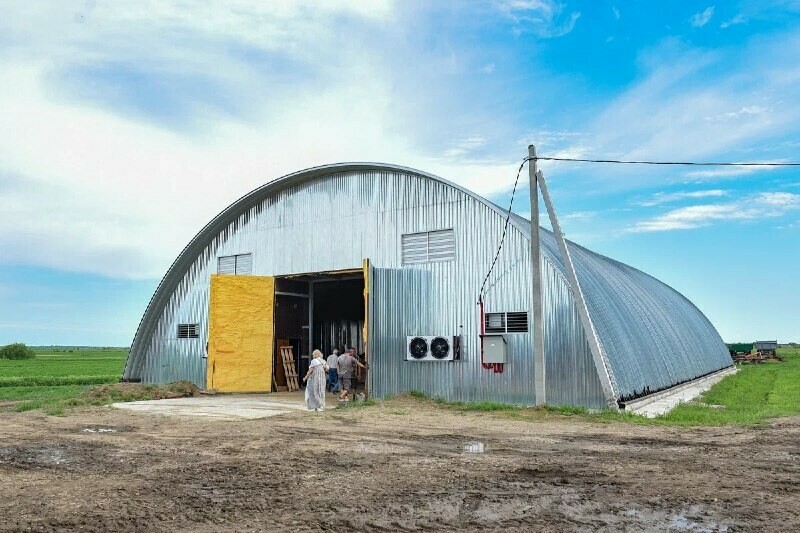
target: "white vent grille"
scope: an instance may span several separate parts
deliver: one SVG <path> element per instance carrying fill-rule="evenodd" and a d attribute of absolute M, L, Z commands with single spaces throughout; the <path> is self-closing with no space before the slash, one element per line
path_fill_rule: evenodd
<path fill-rule="evenodd" d="M 236 256 L 227 256 L 225 257 L 218 257 L 218 274 L 235 274 Z"/>
<path fill-rule="evenodd" d="M 178 324 L 178 338 L 184 339 L 193 338 L 199 338 L 198 329 L 198 324 Z"/>
<path fill-rule="evenodd" d="M 455 260 L 455 238 L 453 229 L 446 229 L 434 231 L 409 234 L 404 234 L 401 239 L 402 255 L 402 264 L 414 264 L 431 262 L 450 261 Z"/>
<path fill-rule="evenodd" d="M 252 254 L 243 254 L 239 255 L 236 255 L 236 266 L 235 273 L 238 275 L 248 275 L 252 274 Z"/>
<path fill-rule="evenodd" d="M 247 275 L 252 274 L 252 254 L 238 254 L 240 255 L 224 256 L 218 257 L 218 274 L 239 275 Z"/>
<path fill-rule="evenodd" d="M 522 333 L 528 331 L 528 312 L 500 312 L 498 313 L 486 313 L 485 318 L 485 333 Z"/>

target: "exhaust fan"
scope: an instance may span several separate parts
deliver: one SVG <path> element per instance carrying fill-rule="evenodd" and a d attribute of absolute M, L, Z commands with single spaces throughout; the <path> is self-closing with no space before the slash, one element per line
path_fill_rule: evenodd
<path fill-rule="evenodd" d="M 452 361 L 456 359 L 455 355 L 457 342 L 455 337 L 449 336 L 407 336 L 407 348 L 406 361 Z"/>

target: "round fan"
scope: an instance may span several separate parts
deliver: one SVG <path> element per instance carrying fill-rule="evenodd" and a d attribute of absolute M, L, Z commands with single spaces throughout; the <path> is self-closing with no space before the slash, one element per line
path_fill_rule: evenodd
<path fill-rule="evenodd" d="M 424 359 L 427 355 L 428 349 L 428 345 L 425 339 L 420 337 L 416 337 L 410 341 L 408 347 L 408 351 L 412 358 L 417 359 Z"/>
<path fill-rule="evenodd" d="M 444 337 L 438 337 L 433 339 L 431 343 L 431 353 L 434 358 L 440 360 L 444 359 L 448 357 L 450 351 L 450 347 L 449 342 Z"/>

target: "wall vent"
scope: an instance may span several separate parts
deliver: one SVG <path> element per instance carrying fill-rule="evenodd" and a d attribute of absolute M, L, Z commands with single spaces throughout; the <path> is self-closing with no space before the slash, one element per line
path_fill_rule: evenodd
<path fill-rule="evenodd" d="M 401 235 L 402 263 L 406 265 L 432 262 L 451 261 L 455 260 L 455 237 L 453 228 L 452 229 L 439 230 Z"/>
<path fill-rule="evenodd" d="M 252 253 L 227 256 L 222 256 L 218 258 L 218 274 L 237 275 L 247 275 L 252 274 Z"/>
<path fill-rule="evenodd" d="M 199 338 L 198 328 L 199 324 L 178 324 L 178 338 L 184 339 L 189 338 Z"/>
<path fill-rule="evenodd" d="M 523 333 L 528 331 L 528 312 L 508 312 L 486 313 L 485 318 L 485 333 Z"/>

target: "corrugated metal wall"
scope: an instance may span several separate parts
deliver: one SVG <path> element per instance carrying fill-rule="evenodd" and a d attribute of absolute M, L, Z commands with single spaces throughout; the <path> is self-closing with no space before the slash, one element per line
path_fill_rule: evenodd
<path fill-rule="evenodd" d="M 534 374 L 531 333 L 508 334 L 510 361 L 502 375 L 482 369 L 478 350 L 477 291 L 495 251 L 504 220 L 502 211 L 479 197 L 443 180 L 407 169 L 375 164 L 345 164 L 308 170 L 284 178 L 248 194 L 208 224 L 177 259 L 156 292 L 134 340 L 124 376 L 154 383 L 187 378 L 204 387 L 209 275 L 216 270 L 217 256 L 252 253 L 254 275 L 279 275 L 359 268 L 366 257 L 375 266 L 371 379 L 374 393 L 384 396 L 407 390 L 419 390 L 451 400 L 533 403 Z M 577 272 L 619 397 L 664 388 L 731 365 L 724 345 L 710 322 L 684 296 L 644 273 L 570 243 Z M 606 406 L 586 339 L 564 276 L 559 253 L 552 234 L 542 231 L 547 389 L 548 403 Z M 529 222 L 515 216 L 487 290 L 485 312 L 530 310 Z M 454 228 L 457 258 L 453 261 L 401 266 L 401 234 Z M 463 361 L 456 363 L 405 363 L 406 335 L 453 335 L 464 333 Z M 178 323 L 200 323 L 200 339 L 176 339 Z"/>
<path fill-rule="evenodd" d="M 551 405 L 579 405 L 591 408 L 604 408 L 608 407 L 592 356 L 574 300 L 564 276 L 548 258 L 543 260 L 542 276 L 543 280 L 543 300 L 546 366 L 546 402 Z"/>
<path fill-rule="evenodd" d="M 191 267 L 170 298 L 142 357 L 128 365 L 127 375 L 155 383 L 187 378 L 204 387 L 209 273 L 216 272 L 217 256 L 252 253 L 254 275 L 275 275 L 357 268 L 366 256 L 375 266 L 371 379 L 374 393 L 381 397 L 414 389 L 452 400 L 533 403 L 534 383 L 531 333 L 507 334 L 510 361 L 502 375 L 481 368 L 478 338 L 477 291 L 497 245 L 504 221 L 502 215 L 485 203 L 452 186 L 429 178 L 388 169 L 340 173 L 290 186 L 250 207 L 213 240 Z M 573 369 L 552 373 L 551 387 L 555 403 L 597 404 L 597 385 L 588 377 L 584 350 L 572 351 L 582 333 L 558 278 L 554 273 L 544 292 L 552 311 L 547 327 L 553 358 L 547 365 L 560 368 L 564 357 Z M 486 293 L 486 311 L 528 311 L 530 297 L 529 240 L 512 225 Z M 456 260 L 401 266 L 401 234 L 447 228 L 455 229 Z M 463 333 L 462 361 L 451 363 L 413 363 L 405 361 L 405 335 L 455 335 Z M 174 338 L 178 323 L 200 323 L 200 339 Z"/>
<path fill-rule="evenodd" d="M 726 346 L 709 320 L 685 297 L 664 283 L 634 268 L 586 249 L 573 243 L 569 243 L 578 278 L 585 294 L 587 306 L 611 370 L 617 398 L 626 398 L 664 389 L 732 365 Z M 542 231 L 542 245 L 562 273 L 563 269 L 553 233 Z"/>

